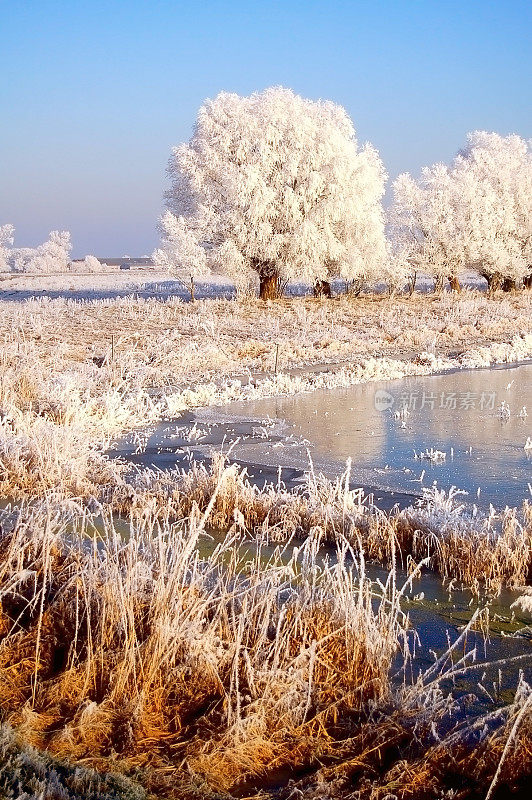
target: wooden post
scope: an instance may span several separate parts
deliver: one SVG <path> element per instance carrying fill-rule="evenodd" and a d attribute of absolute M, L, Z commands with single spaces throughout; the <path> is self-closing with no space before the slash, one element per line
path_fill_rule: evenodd
<path fill-rule="evenodd" d="M 451 290 L 460 293 L 461 291 L 461 286 L 457 275 L 451 275 L 448 279 L 450 284 Z"/>
<path fill-rule="evenodd" d="M 277 342 L 276 346 L 275 361 L 274 370 L 274 374 L 277 374 L 278 363 L 279 345 Z"/>
<path fill-rule="evenodd" d="M 115 357 L 115 336 L 114 332 L 111 336 L 111 362 L 114 363 Z"/>

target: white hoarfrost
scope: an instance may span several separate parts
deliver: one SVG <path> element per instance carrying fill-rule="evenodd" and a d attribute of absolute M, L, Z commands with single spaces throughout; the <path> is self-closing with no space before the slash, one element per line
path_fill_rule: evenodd
<path fill-rule="evenodd" d="M 10 248 L 13 244 L 14 238 L 14 226 L 10 224 L 0 225 L 0 272 L 10 272 L 10 267 L 9 258 Z"/>
<path fill-rule="evenodd" d="M 532 586 L 524 586 L 519 590 L 523 593 L 511 604 L 511 608 L 523 613 L 523 612 L 527 614 L 532 616 Z"/>
<path fill-rule="evenodd" d="M 174 149 L 168 168 L 171 185 L 166 195 L 167 209 L 160 222 L 162 241 L 155 260 L 188 275 L 203 274 L 206 269 L 226 275 L 239 286 L 255 278 L 304 281 L 312 284 L 338 277 L 349 281 L 378 279 L 386 259 L 382 198 L 386 175 L 377 151 L 368 144 L 359 148 L 352 122 L 343 108 L 331 102 L 305 100 L 285 88 L 273 88 L 246 97 L 224 92 L 202 105 L 191 141 Z"/>
<path fill-rule="evenodd" d="M 532 152 L 530 143 L 515 135 L 504 137 L 498 134 L 479 131 L 469 134 L 466 148 L 458 154 L 450 166 L 439 164 L 424 168 L 418 181 L 405 172 L 394 182 L 394 201 L 390 214 L 390 226 L 395 245 L 404 252 L 412 268 L 428 273 L 437 278 L 455 278 L 462 270 L 473 268 L 490 282 L 519 281 L 531 274 L 532 266 Z"/>
<path fill-rule="evenodd" d="M 291 375 L 283 373 L 244 382 L 239 379 L 226 379 L 221 385 L 213 382 L 197 385 L 179 392 L 166 394 L 163 401 L 163 416 L 172 417 L 192 408 L 225 404 L 237 400 L 253 400 L 268 396 L 289 395 L 323 389 L 346 388 L 357 384 L 375 381 L 392 380 L 414 375 L 427 375 L 458 368 L 470 368 L 474 366 L 487 366 L 497 363 L 509 363 L 532 358 L 532 334 L 522 337 L 516 336 L 511 343 L 496 343 L 488 347 L 469 351 L 458 359 L 442 357 L 423 352 L 415 360 L 407 361 L 383 357 L 366 359 L 361 363 L 330 372 Z M 428 458 L 427 452 L 421 456 Z"/>
<path fill-rule="evenodd" d="M 0 272 L 10 272 L 40 274 L 48 274 L 68 271 L 70 261 L 70 253 L 72 248 L 70 232 L 65 231 L 51 231 L 47 240 L 36 248 L 16 248 L 12 247 L 14 239 L 14 227 L 10 225 L 2 225 L 0 229 Z"/>

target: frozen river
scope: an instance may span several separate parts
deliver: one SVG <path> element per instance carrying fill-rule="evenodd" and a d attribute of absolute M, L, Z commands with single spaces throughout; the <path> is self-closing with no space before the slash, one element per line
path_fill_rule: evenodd
<path fill-rule="evenodd" d="M 352 460 L 354 477 L 361 477 L 363 484 L 407 492 L 437 483 L 439 489 L 454 486 L 466 491 L 473 502 L 515 506 L 531 496 L 532 472 L 532 447 L 525 446 L 532 438 L 532 364 L 515 367 L 461 371 L 432 376 L 407 378 L 400 381 L 361 384 L 346 389 L 322 390 L 307 394 L 269 398 L 243 404 L 235 403 L 223 409 L 224 418 L 245 415 L 257 420 L 274 419 L 286 434 L 306 440 L 315 463 L 329 473 L 338 471 L 348 458 Z M 285 444 L 269 451 L 275 460 L 295 466 L 301 463 L 301 448 Z M 257 447 L 244 442 L 239 454 Z"/>
<path fill-rule="evenodd" d="M 118 444 L 117 452 L 142 465 L 166 468 L 185 463 L 186 457 L 206 458 L 215 450 L 231 451 L 231 458 L 246 465 L 253 481 L 275 480 L 281 467 L 283 480 L 292 485 L 309 467 L 309 456 L 315 469 L 335 478 L 345 469 L 346 460 L 351 459 L 351 485 L 369 489 L 378 505 L 408 504 L 434 483 L 447 491 L 452 485 L 468 493 L 464 499 L 483 508 L 520 505 L 525 498 L 532 499 L 532 447 L 526 448 L 527 440 L 532 439 L 532 363 L 512 367 L 459 371 L 430 376 L 406 378 L 398 381 L 364 383 L 344 389 L 320 390 L 305 394 L 272 397 L 204 409 L 161 424 L 148 433 L 138 453 L 127 439 Z"/>
<path fill-rule="evenodd" d="M 311 393 L 241 402 L 184 414 L 180 419 L 163 422 L 150 431 L 137 449 L 126 439 L 119 443 L 115 452 L 141 465 L 164 469 L 186 464 L 188 457 L 207 458 L 215 450 L 231 451 L 231 458 L 246 465 L 254 482 L 275 481 L 279 467 L 287 484 L 297 483 L 312 457 L 314 468 L 335 477 L 344 469 L 347 458 L 352 460 L 352 485 L 371 489 L 379 506 L 410 505 L 414 496 L 434 483 L 445 490 L 454 485 L 469 492 L 469 500 L 481 506 L 519 506 L 530 493 L 528 484 L 532 482 L 532 450 L 524 449 L 528 437 L 532 437 L 532 364 L 511 367 L 457 372 L 378 383 L 366 383 L 346 389 L 315 391 Z M 491 604 L 490 641 L 471 631 L 467 647 L 477 646 L 479 661 L 495 661 L 493 668 L 484 666 L 467 677 L 463 685 L 474 690 L 481 674 L 485 673 L 494 696 L 501 697 L 516 684 L 520 670 L 531 679 L 530 616 L 511 607 L 520 592 L 505 590 Z M 434 651 L 441 652 L 450 640 L 456 640 L 478 602 L 467 590 L 447 592 L 436 575 L 425 572 L 405 596 L 404 605 L 419 641 L 414 664 L 422 669 L 432 663 Z M 225 535 L 215 531 L 201 543 L 205 558 Z M 386 570 L 374 564 L 367 567 L 373 578 L 385 580 Z M 431 449 L 446 455 L 432 460 L 419 455 Z M 335 560 L 334 547 L 322 549 L 321 557 Z M 248 542 L 250 555 L 254 555 L 256 542 Z M 267 545 L 261 545 L 264 557 L 268 557 Z M 501 673 L 499 658 L 505 662 Z M 407 577 L 399 572 L 399 582 Z"/>

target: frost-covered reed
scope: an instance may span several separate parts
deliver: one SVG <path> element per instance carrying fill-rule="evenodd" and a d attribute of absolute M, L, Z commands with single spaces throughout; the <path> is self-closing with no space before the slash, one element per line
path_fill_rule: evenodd
<path fill-rule="evenodd" d="M 23 509 L 11 522 L 4 518 L 5 531 L 0 540 L 0 713 L 30 744 L 62 756 L 108 768 L 118 755 L 124 768 L 142 764 L 146 756 L 163 773 L 172 765 L 179 778 L 179 764 L 186 758 L 191 769 L 219 789 L 229 789 L 244 779 L 268 773 L 274 763 L 309 762 L 318 743 L 331 736 L 339 719 L 389 701 L 391 689 L 388 676 L 397 649 L 404 644 L 404 621 L 393 582 L 379 591 L 365 576 L 362 562 L 347 560 L 349 546 L 340 547 L 336 564 L 318 566 L 315 552 L 320 541 L 313 536 L 283 559 L 280 550 L 265 560 L 260 550 L 248 561 L 232 533 L 204 560 L 197 551 L 208 515 L 195 508 L 186 522 L 167 526 L 145 506 L 143 515 L 132 522 L 128 539 L 122 538 L 105 512 L 99 531 L 74 504 L 56 505 L 52 501 Z"/>
<path fill-rule="evenodd" d="M 283 544 L 292 540 L 303 541 L 319 532 L 322 541 L 332 543 L 346 539 L 368 558 L 389 566 L 397 561 L 404 569 L 423 561 L 449 584 L 467 587 L 476 593 L 485 591 L 496 595 L 504 586 L 517 587 L 530 582 L 532 575 L 532 513 L 530 504 L 525 500 L 521 509 L 509 509 L 486 516 L 465 509 L 459 498 L 464 494 L 453 489 L 448 493 L 434 488 L 424 491 L 424 499 L 416 507 L 384 513 L 372 505 L 360 489 L 349 489 L 349 468 L 333 482 L 311 468 L 299 491 L 289 491 L 280 483 L 260 489 L 249 481 L 245 471 L 236 465 L 228 467 L 223 456 L 217 455 L 210 466 L 192 461 L 187 468 L 164 472 L 143 470 L 128 481 L 104 491 L 105 502 L 119 512 L 141 517 L 147 506 L 168 521 L 187 517 L 195 506 L 208 513 L 207 524 L 214 529 L 228 531 L 235 526 L 254 541 Z"/>
<path fill-rule="evenodd" d="M 369 581 L 360 551 L 339 539 L 334 561 L 318 560 L 321 531 L 315 529 L 302 546 L 252 554 L 241 547 L 236 524 L 206 558 L 201 556 L 207 520 L 223 487 L 221 479 L 203 514 L 195 505 L 188 518 L 173 524 L 147 505 L 131 517 L 128 536 L 121 534 L 102 507 L 99 522 L 75 503 L 48 499 L 4 515 L 0 546 L 0 714 L 24 742 L 70 762 L 136 776 L 149 792 L 175 798 L 220 795 L 258 797 L 259 788 L 275 785 L 285 798 L 297 786 L 300 797 L 316 798 L 326 782 L 328 797 L 347 797 L 356 785 L 364 799 L 384 795 L 400 784 L 407 797 L 426 798 L 427 780 L 433 796 L 438 797 L 452 775 L 473 776 L 472 798 L 492 785 L 525 784 L 531 739 L 530 688 L 522 681 L 512 704 L 489 711 L 488 717 L 463 716 L 459 703 L 443 691 L 444 682 L 478 668 L 473 654 L 463 650 L 468 631 L 479 621 L 476 615 L 459 639 L 422 674 L 411 676 L 408 620 L 401 609 L 402 592 L 393 569 L 383 584 Z"/>

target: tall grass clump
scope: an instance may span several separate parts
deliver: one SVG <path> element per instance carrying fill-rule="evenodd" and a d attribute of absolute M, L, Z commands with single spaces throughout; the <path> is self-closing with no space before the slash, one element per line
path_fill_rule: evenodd
<path fill-rule="evenodd" d="M 147 791 L 167 798 L 254 796 L 260 791 L 287 798 L 295 788 L 301 797 L 340 797 L 383 798 L 391 792 L 403 798 L 440 797 L 457 776 L 469 776 L 472 798 L 481 787 L 517 785 L 528 772 L 524 758 L 530 751 L 530 690 L 523 681 L 513 704 L 479 720 L 457 710 L 461 704 L 442 690 L 442 679 L 449 683 L 474 667 L 474 654 L 464 650 L 468 630 L 422 675 L 411 668 L 408 622 L 401 609 L 402 589 L 392 570 L 385 584 L 372 583 L 366 575 L 363 555 L 340 538 L 333 559 L 317 559 L 323 531 L 313 529 L 300 548 L 247 551 L 239 545 L 238 525 L 234 524 L 223 542 L 211 546 L 208 558 L 200 556 L 210 538 L 204 528 L 218 497 L 214 491 L 203 513 L 194 505 L 188 518 L 169 525 L 156 508 L 132 515 L 127 535 L 121 535 L 104 507 L 92 518 L 78 504 L 52 498 L 4 514 L 0 539 L 0 721 L 11 726 L 20 741 L 61 761 L 88 766 L 102 773 L 119 771 L 139 778 Z"/>
<path fill-rule="evenodd" d="M 286 766 L 296 770 L 310 764 L 357 716 L 390 699 L 389 668 L 405 633 L 394 586 L 376 592 L 360 568 L 348 564 L 346 545 L 335 564 L 319 567 L 315 558 L 317 542 L 312 536 L 285 561 L 278 551 L 264 563 L 260 553 L 246 564 L 232 538 L 216 548 L 207 561 L 200 558 L 197 547 L 206 518 L 195 509 L 185 523 L 162 527 L 148 511 L 123 542 L 107 515 L 99 534 L 76 508 L 35 506 L 19 512 L 0 539 L 0 714 L 34 747 L 108 771 L 118 759 L 123 769 L 146 768 L 156 782 L 185 761 L 194 778 L 217 790 L 229 791 Z"/>
<path fill-rule="evenodd" d="M 411 542 L 411 551 L 414 557 L 430 558 L 430 566 L 448 582 L 467 586 L 477 593 L 483 588 L 495 594 L 505 586 L 515 588 L 532 582 L 532 508 L 526 499 L 521 509 L 505 509 L 498 517 L 495 525 L 492 516 L 477 520 L 462 513 L 462 506 L 454 500 L 455 490 L 448 493 L 434 488 L 425 492 L 425 501 L 421 508 L 405 512 L 398 526 L 414 532 Z"/>
<path fill-rule="evenodd" d="M 229 467 L 223 455 L 217 453 L 210 466 L 192 461 L 187 468 L 163 472 L 143 470 L 118 486 L 111 486 L 104 494 L 107 503 L 118 511 L 141 518 L 147 506 L 164 521 L 186 518 L 196 506 L 206 515 L 208 527 L 226 531 L 234 527 L 259 542 L 282 544 L 294 539 L 303 541 L 319 532 L 322 542 L 332 544 L 346 540 L 367 558 L 390 567 L 396 564 L 409 571 L 422 561 L 449 584 L 465 586 L 477 594 L 483 591 L 496 595 L 504 586 L 513 588 L 528 584 L 532 579 L 532 514 L 530 505 L 526 500 L 520 510 L 506 510 L 501 514 L 483 517 L 465 513 L 453 489 L 449 494 L 436 489 L 427 490 L 419 505 L 402 511 L 383 512 L 374 506 L 360 489 L 350 489 L 350 469 L 333 481 L 310 468 L 300 489 L 289 492 L 281 482 L 259 489 L 248 480 L 245 470 L 234 464 Z"/>

